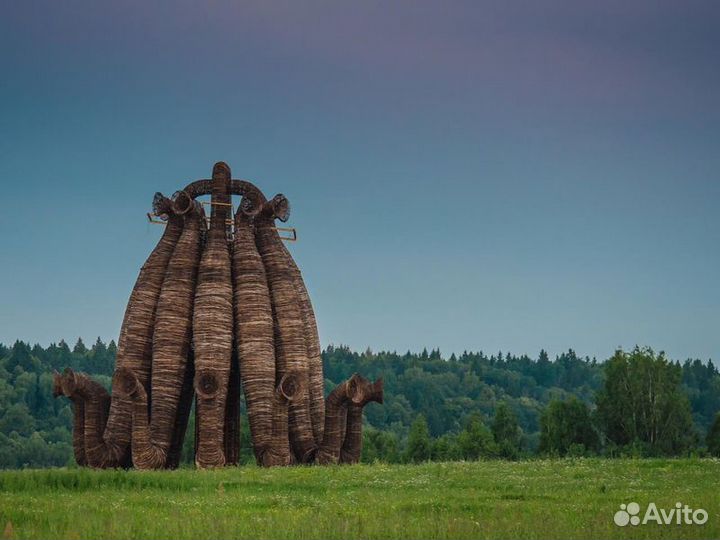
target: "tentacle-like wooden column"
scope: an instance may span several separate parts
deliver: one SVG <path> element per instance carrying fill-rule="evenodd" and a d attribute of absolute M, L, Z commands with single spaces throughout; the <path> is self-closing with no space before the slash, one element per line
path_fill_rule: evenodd
<path fill-rule="evenodd" d="M 371 401 L 382 402 L 383 398 L 383 386 L 382 379 L 378 379 L 375 383 L 371 383 L 359 374 L 355 373 L 346 381 L 337 386 L 327 397 L 325 423 L 324 440 L 317 457 L 317 462 L 321 464 L 331 464 L 340 462 L 351 463 L 359 461 L 362 448 L 362 408 Z"/>
<path fill-rule="evenodd" d="M 308 394 L 308 368 L 307 347 L 305 341 L 305 332 L 298 295 L 294 283 L 294 278 L 287 265 L 283 246 L 273 222 L 276 218 L 286 221 L 289 211 L 289 206 L 284 196 L 278 194 L 258 212 L 254 219 L 256 244 L 265 268 L 272 302 L 275 326 L 275 346 L 277 370 L 281 377 L 288 373 L 295 373 L 300 380 L 301 391 L 296 399 L 291 400 L 289 407 L 289 427 L 291 446 L 297 461 L 303 462 L 313 461 L 317 448 L 313 433 Z"/>
<path fill-rule="evenodd" d="M 194 378 L 194 359 L 192 351 L 190 351 L 181 393 L 181 396 L 170 448 L 168 452 L 167 467 L 173 469 L 179 467 L 182 453 L 183 444 L 186 434 L 188 422 L 194 396 L 194 390 L 193 386 Z"/>
<path fill-rule="evenodd" d="M 146 261 L 141 270 L 130 297 L 121 329 L 115 367 L 131 369 L 144 387 L 149 392 L 152 355 L 152 339 L 157 303 L 167 266 L 183 227 L 183 219 L 174 213 L 171 201 L 158 193 L 155 197 L 153 204 L 154 212 L 167 218 L 167 225 L 159 242 Z M 114 392 L 112 398 L 107 424 L 91 426 L 87 420 L 87 403 L 86 408 L 85 437 L 87 462 L 90 466 L 99 468 L 129 465 L 129 448 L 131 437 L 131 405 L 130 401 Z"/>
<path fill-rule="evenodd" d="M 76 406 L 73 442 L 76 458 L 85 455 L 85 463 L 79 460 L 78 464 L 87 464 L 88 444 L 93 441 L 93 437 L 88 438 L 88 433 L 100 433 L 107 424 L 110 405 L 110 396 L 104 387 L 83 373 L 77 373 L 67 367 L 61 376 L 57 375 L 54 382 L 56 395 L 63 395 L 69 398 Z M 79 411 L 83 411 L 82 418 L 79 418 Z"/>
<path fill-rule="evenodd" d="M 362 419 L 363 409 L 366 404 L 372 401 L 379 403 L 383 403 L 383 380 L 379 379 L 372 383 L 360 375 L 358 378 L 358 385 L 363 398 L 358 402 L 352 402 L 348 404 L 345 436 L 340 453 L 340 463 L 346 463 L 350 464 L 359 462 L 362 454 Z"/>
<path fill-rule="evenodd" d="M 286 246 L 280 242 L 285 258 L 285 263 L 290 271 L 293 283 L 298 299 L 304 331 L 308 362 L 308 378 L 309 408 L 315 442 L 319 447 L 322 443 L 324 430 L 325 416 L 324 381 L 322 359 L 317 324 L 312 304 L 300 270 Z"/>
<path fill-rule="evenodd" d="M 339 461 L 341 463 L 356 463 L 360 460 L 362 449 L 362 424 L 363 406 L 355 404 L 349 404 L 347 410 L 345 436 L 341 447 Z"/>
<path fill-rule="evenodd" d="M 270 297 L 265 270 L 262 260 L 255 243 L 251 219 L 242 209 L 242 204 L 235 216 L 235 228 L 233 258 L 234 304 L 235 320 L 235 338 L 239 359 L 240 374 L 244 391 L 254 452 L 258 463 L 262 463 L 262 454 L 269 448 L 272 438 L 272 424 L 276 376 L 273 319 Z M 287 417 L 285 420 L 287 430 Z"/>
<path fill-rule="evenodd" d="M 85 400 L 76 395 L 69 395 L 68 397 L 73 405 L 73 425 L 72 432 L 74 457 L 78 466 L 83 466 L 87 465 L 85 449 Z M 56 370 L 53 374 L 53 397 L 65 396 L 62 385 L 62 377 Z"/>
<path fill-rule="evenodd" d="M 197 417 L 197 437 L 195 462 L 201 468 L 224 466 L 224 437 L 225 414 L 233 344 L 233 320 L 231 263 L 226 232 L 230 197 L 230 169 L 225 163 L 217 163 L 213 168 L 211 225 L 206 248 L 202 256 L 199 270 L 193 317 L 193 338 L 195 357 L 195 382 Z"/>
<path fill-rule="evenodd" d="M 358 375 L 354 374 L 349 379 L 338 385 L 333 389 L 326 399 L 324 438 L 323 442 L 317 454 L 316 462 L 320 464 L 334 464 L 339 462 L 341 447 L 345 437 L 347 419 L 348 403 L 356 399 L 359 405 L 360 400 L 358 382 Z"/>
<path fill-rule="evenodd" d="M 291 465 L 295 461 L 291 451 L 288 426 L 289 405 L 303 390 L 299 377 L 292 373 L 286 373 L 280 380 L 274 395 L 272 411 L 272 421 L 269 444 L 261 454 L 261 464 L 267 467 Z"/>
<path fill-rule="evenodd" d="M 133 409 L 132 445 L 132 458 L 135 467 L 141 469 L 154 469 L 168 466 L 168 455 L 176 431 L 185 429 L 187 412 L 182 410 L 181 403 L 186 404 L 193 391 L 186 382 L 190 352 L 192 313 L 199 263 L 202 231 L 206 226 L 204 214 L 200 205 L 195 203 L 184 214 L 185 224 L 167 268 L 158 303 L 153 339 L 151 406 L 148 412 L 147 393 L 135 389 L 135 382 L 123 378 L 136 379 L 135 373 L 125 368 L 118 369 L 114 378 L 120 394 L 124 387 L 131 389 L 135 405 Z"/>

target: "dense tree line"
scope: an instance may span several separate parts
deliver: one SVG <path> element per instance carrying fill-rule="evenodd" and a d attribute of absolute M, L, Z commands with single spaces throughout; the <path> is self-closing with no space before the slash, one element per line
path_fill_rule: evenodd
<path fill-rule="evenodd" d="M 330 346 L 322 353 L 327 391 L 355 372 L 385 380 L 385 404 L 366 407 L 363 461 L 379 459 L 392 462 L 492 458 L 514 459 L 531 455 L 682 455 L 690 452 L 720 454 L 720 374 L 711 361 L 689 360 L 679 364 L 647 349 L 619 352 L 606 362 L 580 357 L 572 350 L 550 359 L 544 350 L 535 358 L 499 352 L 489 356 L 481 352 L 443 357 L 438 350 L 400 354 L 393 352 L 354 352 L 346 347 Z M 106 345 L 98 338 L 89 349 L 80 338 L 71 349 L 64 341 L 45 348 L 18 341 L 10 347 L 0 344 L 0 467 L 65 465 L 72 461 L 71 440 L 72 408 L 67 399 L 52 399 L 52 371 L 71 367 L 91 374 L 109 388 L 116 352 L 114 341 Z M 185 456 L 189 459 L 194 429 L 189 425 Z M 249 445 L 243 444 L 243 456 L 250 461 Z M 244 441 L 248 441 L 247 422 L 243 422 Z"/>

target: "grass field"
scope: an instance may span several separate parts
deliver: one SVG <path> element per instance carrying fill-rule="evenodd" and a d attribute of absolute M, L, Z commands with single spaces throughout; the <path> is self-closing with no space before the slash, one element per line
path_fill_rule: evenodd
<path fill-rule="evenodd" d="M 184 470 L 169 472 L 101 471 L 65 469 L 0 472 L 0 527 L 6 538 L 165 538 L 169 539 L 270 538 L 627 538 L 720 538 L 720 460 L 551 460 L 515 462 L 437 463 L 418 465 L 372 465 L 262 469 L 251 467 L 213 471 Z M 650 501 L 667 510 L 679 502 L 707 510 L 709 518 L 705 525 L 647 525 L 617 527 L 612 519 L 621 504 L 635 501 L 644 509 Z"/>

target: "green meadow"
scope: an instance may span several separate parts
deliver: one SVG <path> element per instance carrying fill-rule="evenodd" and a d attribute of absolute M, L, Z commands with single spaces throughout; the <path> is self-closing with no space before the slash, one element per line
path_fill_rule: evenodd
<path fill-rule="evenodd" d="M 53 539 L 144 538 L 181 539 L 265 538 L 280 539 L 313 538 L 441 539 L 448 538 L 720 538 L 720 460 L 698 459 L 568 459 L 564 460 L 494 461 L 392 465 L 381 464 L 327 467 L 257 468 L 252 466 L 211 471 L 184 470 L 151 472 L 68 469 L 5 471 L 0 473 L 0 526 L 5 538 Z M 650 502 L 669 510 L 678 502 L 709 512 L 705 525 L 645 525 L 618 527 L 612 520 L 621 503 L 638 502 L 644 510 Z"/>

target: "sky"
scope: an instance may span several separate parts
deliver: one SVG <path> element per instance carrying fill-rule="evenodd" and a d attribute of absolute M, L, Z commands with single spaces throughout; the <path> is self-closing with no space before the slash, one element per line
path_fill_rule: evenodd
<path fill-rule="evenodd" d="M 29 1 L 0 3 L 0 342 L 50 342 L 117 338 L 128 297 L 141 265 L 163 232 L 144 218 L 156 190 L 169 195 L 191 180 L 209 177 L 214 161 L 227 161 L 235 178 L 251 179 L 269 196 L 283 192 L 293 205 L 289 225 L 298 228 L 299 241 L 289 247 L 301 268 L 316 311 L 322 345 L 343 343 L 357 350 L 479 350 L 536 356 L 542 347 L 554 355 L 569 349 L 605 360 L 617 347 L 650 346 L 675 358 L 720 359 L 720 4 L 714 1 L 426 1 L 157 1 Z"/>

